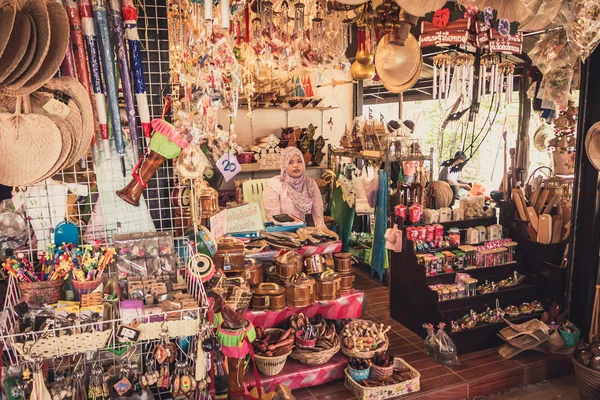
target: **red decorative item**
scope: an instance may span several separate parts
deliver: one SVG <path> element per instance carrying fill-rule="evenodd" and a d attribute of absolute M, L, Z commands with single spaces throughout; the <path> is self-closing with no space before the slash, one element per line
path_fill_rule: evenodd
<path fill-rule="evenodd" d="M 433 25 L 437 28 L 444 28 L 448 25 L 450 18 L 450 10 L 446 8 L 445 8 L 437 10 L 434 14 L 433 19 L 433 21 L 432 19 Z"/>
<path fill-rule="evenodd" d="M 296 308 L 289 306 L 280 311 L 246 311 L 246 319 L 251 322 L 254 326 L 260 326 L 264 328 L 274 327 L 286 322 L 291 316 L 302 312 L 308 319 L 319 313 L 325 319 L 337 320 L 338 319 L 348 319 L 361 318 L 364 299 L 364 292 L 354 291 L 351 292 L 342 294 L 339 298 L 333 301 L 321 302 L 316 302 L 306 307 Z"/>

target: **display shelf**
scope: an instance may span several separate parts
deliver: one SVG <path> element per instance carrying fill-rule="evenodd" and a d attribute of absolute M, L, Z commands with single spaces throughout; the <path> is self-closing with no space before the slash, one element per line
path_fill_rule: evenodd
<path fill-rule="evenodd" d="M 248 163 L 246 164 L 241 164 L 241 168 L 242 168 L 241 172 L 244 173 L 250 173 L 271 172 L 280 172 L 280 168 L 260 169 L 248 169 L 254 167 L 247 167 L 250 165 L 254 165 L 257 163 Z M 328 169 L 324 166 L 309 166 L 305 168 L 308 170 L 323 170 Z"/>
<path fill-rule="evenodd" d="M 518 271 L 522 267 L 515 261 L 495 266 L 476 268 L 471 268 L 459 271 L 442 273 L 425 277 L 427 285 L 430 285 L 442 283 L 450 283 L 454 282 L 457 273 L 466 273 L 477 279 L 490 279 L 494 277 L 506 275 L 502 279 L 507 278 L 514 270 Z"/>
<path fill-rule="evenodd" d="M 324 364 L 315 366 L 307 365 L 301 363 L 288 357 L 285 365 L 282 371 L 275 376 L 267 376 L 259 372 L 260 382 L 264 389 L 268 391 L 274 391 L 277 385 L 282 384 L 287 386 L 292 390 L 315 386 L 340 379 L 344 377 L 344 371 L 348 363 L 348 358 L 340 351 L 332 357 L 330 361 Z M 254 375 L 250 373 L 246 373 L 245 382 L 249 389 L 256 386 Z"/>
<path fill-rule="evenodd" d="M 352 158 L 357 159 L 361 159 L 373 161 L 385 161 L 386 159 L 390 162 L 419 161 L 428 161 L 433 157 L 430 155 L 415 155 L 398 157 L 394 157 L 390 156 L 386 158 L 385 155 L 377 156 L 364 155 L 359 152 L 355 152 L 346 150 L 332 150 L 330 154 L 334 156 Z"/>
<path fill-rule="evenodd" d="M 284 309 L 280 311 L 254 311 L 250 310 L 246 312 L 246 319 L 251 322 L 256 326 L 267 328 L 278 326 L 284 324 L 293 315 L 301 313 L 310 318 L 319 313 L 324 318 L 330 320 L 360 318 L 362 314 L 364 299 L 364 292 L 354 290 L 347 293 L 343 293 L 338 299 L 329 301 L 318 301 L 306 307 L 294 307 L 288 306 Z"/>
<path fill-rule="evenodd" d="M 466 354 L 483 349 L 496 347 L 501 345 L 505 342 L 498 336 L 498 332 L 508 325 L 504 320 L 496 323 L 479 323 L 476 327 L 456 332 L 451 332 L 450 336 L 457 346 L 458 354 Z M 513 318 L 507 318 L 508 321 L 514 324 L 520 324 L 533 319 L 540 319 L 542 312 L 525 315 L 520 315 Z"/>
<path fill-rule="evenodd" d="M 334 106 L 326 107 L 309 107 L 297 108 L 289 107 L 291 108 L 275 107 L 266 107 L 252 107 L 251 110 L 253 111 L 260 110 L 283 111 L 283 112 L 298 111 L 312 110 L 319 111 L 326 111 L 335 110 L 339 108 Z M 241 106 L 237 109 L 244 110 L 248 110 L 248 106 Z"/>
<path fill-rule="evenodd" d="M 450 283 L 454 281 L 456 272 L 427 277 L 423 266 L 418 263 L 412 242 L 405 240 L 402 253 L 392 253 L 390 264 L 390 313 L 392 318 L 422 337 L 426 337 L 426 331 L 422 328 L 423 323 L 437 324 L 442 321 L 449 325 L 451 321 L 466 315 L 471 309 L 482 313 L 487 307 L 494 308 L 498 299 L 502 308 L 512 304 L 517 305 L 535 300 L 541 300 L 535 279 L 528 276 L 526 280 L 527 283 L 493 293 L 440 302 L 437 294 L 427 286 L 438 283 Z M 477 330 L 478 337 L 470 333 L 461 333 L 457 335 L 457 346 L 460 353 L 466 353 L 492 347 L 498 344 L 496 334 L 503 325 L 489 324 L 489 326 Z M 484 283 L 487 280 L 499 280 L 507 278 L 516 270 L 522 273 L 526 269 L 519 261 L 493 267 L 477 268 L 463 271 Z M 480 225 L 488 226 L 496 223 L 496 217 L 483 220 L 460 221 L 464 228 Z"/>
<path fill-rule="evenodd" d="M 446 311 L 458 309 L 472 309 L 480 306 L 493 308 L 496 304 L 496 300 L 500 301 L 501 306 L 506 306 L 516 302 L 520 303 L 529 299 L 532 292 L 535 292 L 535 285 L 520 284 L 509 288 L 498 290 L 500 291 L 483 294 L 479 294 L 451 300 L 439 301 L 437 306 L 439 311 L 443 313 Z"/>
<path fill-rule="evenodd" d="M 459 229 L 465 229 L 481 225 L 488 226 L 497 223 L 497 217 L 496 216 L 492 217 L 480 218 L 475 219 L 456 221 L 450 221 L 438 223 L 446 228 L 455 227 Z M 412 224 L 410 223 L 404 222 L 404 227 L 408 227 L 412 226 L 414 227 L 431 225 L 433 224 L 417 223 Z"/>

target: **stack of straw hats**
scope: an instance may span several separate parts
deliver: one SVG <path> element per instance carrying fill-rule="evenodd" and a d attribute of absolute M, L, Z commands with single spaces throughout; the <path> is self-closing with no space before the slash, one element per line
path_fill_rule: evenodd
<path fill-rule="evenodd" d="M 12 186 L 24 186 L 43 181 L 63 169 L 73 165 L 86 154 L 94 133 L 93 111 L 87 91 L 74 77 L 53 78 L 63 61 L 69 42 L 69 24 L 66 12 L 62 5 L 53 1 L 39 0 L 13 0 L 0 8 L 0 155 L 0 184 Z"/>
<path fill-rule="evenodd" d="M 375 63 L 378 75 L 383 85 L 389 92 L 396 93 L 402 93 L 413 87 L 417 81 L 421 73 L 423 62 L 422 53 L 417 39 L 411 34 L 409 34 L 403 45 L 390 42 L 388 33 L 381 38 L 378 44 L 375 55 Z"/>

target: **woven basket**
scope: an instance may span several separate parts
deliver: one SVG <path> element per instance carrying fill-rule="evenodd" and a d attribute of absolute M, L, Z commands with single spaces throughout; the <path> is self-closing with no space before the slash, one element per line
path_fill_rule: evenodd
<path fill-rule="evenodd" d="M 388 377 L 392 375 L 393 374 L 394 366 L 393 364 L 387 367 L 383 367 L 372 364 L 370 371 L 370 378 Z"/>
<path fill-rule="evenodd" d="M 559 330 L 555 330 L 550 336 L 547 342 L 546 342 L 551 348 L 555 349 L 559 349 L 565 347 L 565 343 L 562 337 L 558 331 Z"/>
<path fill-rule="evenodd" d="M 370 351 L 359 351 L 351 349 L 347 349 L 345 346 L 341 346 L 342 352 L 347 356 L 351 358 L 355 358 L 368 359 L 372 358 L 374 355 L 386 350 L 389 345 L 389 338 L 386 334 L 384 343 L 374 350 Z M 370 326 L 376 325 L 373 321 L 365 320 L 355 320 L 347 324 L 352 328 L 354 324 L 355 325 L 361 325 L 366 322 Z"/>
<path fill-rule="evenodd" d="M 338 339 L 333 347 L 329 349 L 320 351 L 319 352 L 308 350 L 300 349 L 296 348 L 290 355 L 291 358 L 300 362 L 307 365 L 321 365 L 327 363 L 335 354 L 339 352 L 340 348 L 340 340 Z"/>
<path fill-rule="evenodd" d="M 254 361 L 259 371 L 265 375 L 269 376 L 273 376 L 279 374 L 285 365 L 287 358 L 291 353 L 290 352 L 280 356 L 269 357 L 254 355 Z M 273 332 L 278 331 L 282 332 L 285 330 L 278 328 L 272 328 L 268 329 L 265 329 L 265 333 Z"/>
<path fill-rule="evenodd" d="M 53 304 L 64 298 L 64 293 L 63 289 L 64 281 L 62 278 L 57 280 L 36 282 L 19 282 L 18 287 L 21 295 L 21 299 L 31 306 L 40 306 L 44 304 Z"/>
<path fill-rule="evenodd" d="M 583 365 L 577 361 L 576 361 L 573 356 L 571 358 L 573 362 L 577 385 L 579 392 L 580 400 L 594 400 L 598 399 L 598 395 L 600 392 L 600 371 L 596 371 Z"/>
<path fill-rule="evenodd" d="M 290 352 L 283 355 L 274 357 L 267 357 L 255 355 L 254 357 L 254 361 L 259 371 L 265 375 L 270 376 L 274 376 L 280 373 L 284 367 L 286 362 L 287 358 L 292 352 Z"/>
<path fill-rule="evenodd" d="M 93 281 L 84 281 L 84 282 L 72 280 L 71 282 L 73 289 L 75 301 L 79 301 L 81 299 L 81 295 L 91 293 L 104 281 L 101 279 Z"/>

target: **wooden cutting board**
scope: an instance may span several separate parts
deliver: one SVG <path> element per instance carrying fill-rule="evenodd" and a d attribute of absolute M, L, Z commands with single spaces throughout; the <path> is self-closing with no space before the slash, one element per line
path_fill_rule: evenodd
<path fill-rule="evenodd" d="M 538 234 L 537 241 L 544 244 L 548 244 L 551 243 L 553 230 L 552 227 L 552 216 L 548 214 L 543 214 L 539 216 L 538 227 Z"/>

